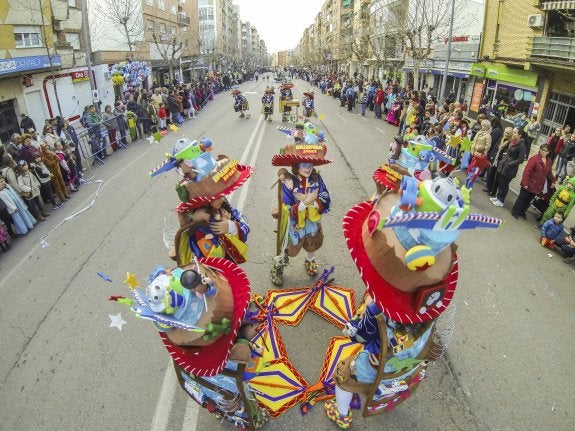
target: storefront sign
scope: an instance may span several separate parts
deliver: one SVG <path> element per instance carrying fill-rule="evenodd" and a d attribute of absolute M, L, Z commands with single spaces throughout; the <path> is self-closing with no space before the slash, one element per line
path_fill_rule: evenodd
<path fill-rule="evenodd" d="M 61 66 L 61 55 L 55 55 L 51 56 L 52 66 L 50 63 L 50 58 L 47 56 L 35 56 L 21 57 L 9 59 L 0 59 L 0 75 L 8 74 L 18 72 L 35 70 Z"/>
<path fill-rule="evenodd" d="M 77 82 L 88 81 L 89 77 L 88 70 L 84 70 L 82 71 L 77 71 L 71 72 L 72 82 L 76 83 Z"/>
<path fill-rule="evenodd" d="M 468 42 L 469 40 L 469 36 L 455 36 L 457 37 L 452 37 L 451 40 L 453 42 Z M 446 45 L 449 39 L 448 38 L 444 38 L 444 42 Z"/>
<path fill-rule="evenodd" d="M 528 87 L 537 87 L 538 75 L 537 73 L 532 72 L 520 69 L 514 69 L 502 64 L 482 64 L 474 63 L 472 66 L 472 75 L 486 78 L 498 81 L 503 81 Z"/>
<path fill-rule="evenodd" d="M 480 108 L 481 104 L 484 86 L 485 85 L 481 82 L 475 82 L 474 85 L 470 107 L 470 110 L 474 112 L 478 112 Z"/>

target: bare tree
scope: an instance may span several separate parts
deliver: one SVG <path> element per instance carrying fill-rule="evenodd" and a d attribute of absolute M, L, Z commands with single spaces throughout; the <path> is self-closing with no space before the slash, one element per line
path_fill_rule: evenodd
<path fill-rule="evenodd" d="M 116 31 L 107 31 L 105 37 L 118 43 L 118 46 L 128 46 L 128 50 L 131 52 L 135 51 L 137 41 L 142 39 L 144 34 L 144 28 L 142 16 L 142 0 L 98 0 L 94 5 L 94 16 L 98 21 L 100 28 L 107 29 L 112 28 Z M 92 24 L 91 28 L 98 28 Z"/>
<path fill-rule="evenodd" d="M 171 81 L 174 81 L 174 72 L 177 64 L 179 64 L 181 56 L 181 52 L 185 45 L 185 40 L 182 39 L 182 34 L 177 30 L 171 33 L 165 32 L 164 33 L 152 32 L 152 40 L 159 54 L 168 67 L 169 75 Z"/>

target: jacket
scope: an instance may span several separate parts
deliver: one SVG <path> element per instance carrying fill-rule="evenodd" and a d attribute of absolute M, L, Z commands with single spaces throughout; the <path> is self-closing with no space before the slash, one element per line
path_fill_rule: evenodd
<path fill-rule="evenodd" d="M 18 176 L 18 185 L 24 198 L 29 199 L 34 198 L 40 196 L 40 184 L 38 180 L 29 170 L 28 173 L 24 174 Z M 23 195 L 26 194 L 26 196 Z"/>
<path fill-rule="evenodd" d="M 548 156 L 544 162 L 540 154 L 534 154 L 528 161 L 522 176 L 521 187 L 532 193 L 537 195 L 542 193 L 547 179 L 552 183 L 555 179 L 552 172 L 553 161 Z"/>
<path fill-rule="evenodd" d="M 564 228 L 563 223 L 557 224 L 556 224 L 553 219 L 547 221 L 542 225 L 541 230 L 541 238 L 547 238 L 551 240 L 555 240 L 559 238 L 563 232 Z"/>
<path fill-rule="evenodd" d="M 510 143 L 503 158 L 498 164 L 498 170 L 499 174 L 508 178 L 514 178 L 517 174 L 519 165 L 525 160 L 526 149 L 523 138 L 518 141 Z"/>

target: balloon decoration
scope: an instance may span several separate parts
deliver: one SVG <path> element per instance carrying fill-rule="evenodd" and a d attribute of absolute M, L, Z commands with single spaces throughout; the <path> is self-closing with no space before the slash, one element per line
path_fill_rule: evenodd
<path fill-rule="evenodd" d="M 140 87 L 142 84 L 151 73 L 151 67 L 144 61 L 123 61 L 113 65 L 110 70 L 112 80 L 115 86 L 121 86 L 125 84 L 132 87 Z"/>

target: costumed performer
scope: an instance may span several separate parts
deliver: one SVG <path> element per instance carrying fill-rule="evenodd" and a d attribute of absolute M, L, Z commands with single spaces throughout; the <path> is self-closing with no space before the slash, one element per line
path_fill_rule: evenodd
<path fill-rule="evenodd" d="M 317 275 L 318 269 L 315 259 L 315 252 L 323 245 L 323 233 L 321 223 L 322 216 L 328 212 L 330 208 L 331 198 L 320 174 L 314 167 L 332 162 L 324 158 L 327 150 L 316 135 L 306 134 L 302 142 L 286 145 L 280 154 L 273 155 L 272 166 L 291 166 L 291 172 L 284 168 L 278 170 L 278 211 L 274 215 L 277 219 L 276 253 L 271 274 L 272 282 L 279 287 L 283 282 L 283 268 L 287 265 L 289 258 L 297 256 L 303 247 L 307 255 L 304 261 L 304 268 L 311 277 Z"/>
<path fill-rule="evenodd" d="M 235 100 L 234 104 L 234 108 L 235 112 L 240 112 L 239 118 L 245 118 L 247 119 L 251 117 L 251 114 L 247 111 L 249 111 L 249 104 L 245 96 L 241 92 L 237 87 L 231 93 Z"/>
<path fill-rule="evenodd" d="M 469 189 L 458 187 L 456 180 L 440 176 L 420 182 L 413 177 L 397 175 L 399 194 L 379 184 L 375 201 L 361 203 L 352 208 L 344 219 L 344 235 L 352 257 L 367 288 L 363 304 L 358 315 L 347 324 L 344 333 L 354 341 L 364 344 L 364 351 L 339 363 L 335 374 L 336 396 L 324 404 L 327 415 L 341 429 L 349 428 L 352 420 L 350 405 L 354 392 L 367 397 L 363 412 L 364 417 L 391 410 L 408 398 L 427 375 L 427 364 L 443 353 L 449 340 L 438 335 L 437 320 L 451 302 L 457 285 L 458 265 L 455 242 L 461 229 L 496 228 L 501 224 L 501 220 L 477 214 L 469 214 Z"/>
<path fill-rule="evenodd" d="M 542 217 L 540 223 L 542 225 L 547 221 L 553 218 L 554 215 L 558 212 L 562 212 L 566 219 L 575 204 L 575 177 L 568 179 L 565 185 L 558 187 L 549 201 L 549 205 Z"/>
<path fill-rule="evenodd" d="M 290 105 L 285 103 L 285 102 L 293 100 L 293 96 L 291 88 L 293 87 L 293 84 L 286 83 L 282 83 L 280 87 L 280 111 L 282 114 L 282 122 L 288 121 L 292 109 Z"/>
<path fill-rule="evenodd" d="M 314 116 L 314 92 L 313 90 L 309 90 L 303 93 L 303 95 L 302 103 L 304 118 L 305 116 L 305 121 L 309 121 L 310 118 Z"/>
<path fill-rule="evenodd" d="M 248 249 L 245 243 L 250 229 L 244 215 L 227 201 L 226 196 L 244 184 L 254 171 L 251 167 L 238 164 L 237 160 L 232 160 L 223 155 L 219 155 L 216 160 L 211 154 L 212 140 L 203 137 L 199 142 L 181 138 L 177 143 L 171 155 L 167 155 L 167 160 L 161 165 L 150 173 L 151 177 L 176 167 L 180 177 L 176 190 L 181 201 L 176 209 L 180 226 L 179 233 L 188 241 L 177 241 L 180 245 L 170 252 L 179 261 L 187 263 L 194 257 L 221 257 L 238 264 L 246 262 Z"/>
<path fill-rule="evenodd" d="M 262 112 L 264 115 L 264 120 L 272 121 L 272 117 L 274 109 L 274 97 L 275 91 L 273 87 L 268 86 L 264 92 L 262 99 Z"/>

